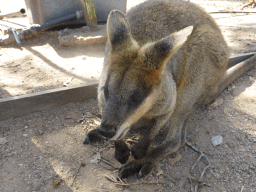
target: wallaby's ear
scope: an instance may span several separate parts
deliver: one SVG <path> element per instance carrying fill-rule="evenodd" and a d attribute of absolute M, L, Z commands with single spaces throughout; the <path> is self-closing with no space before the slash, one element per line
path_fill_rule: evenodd
<path fill-rule="evenodd" d="M 167 59 L 168 59 L 184 44 L 188 37 L 192 32 L 193 28 L 193 26 L 189 26 L 162 39 L 158 41 L 153 43 L 149 43 L 145 45 L 141 48 L 143 64 L 146 69 L 157 69 L 161 68 Z"/>
<path fill-rule="evenodd" d="M 107 29 L 108 37 L 111 47 L 111 48 L 116 49 L 124 48 L 128 47 L 132 45 L 134 41 L 132 37 L 131 32 L 130 25 L 127 19 L 123 13 L 117 10 L 113 10 L 109 15 L 108 17 L 107 24 Z"/>

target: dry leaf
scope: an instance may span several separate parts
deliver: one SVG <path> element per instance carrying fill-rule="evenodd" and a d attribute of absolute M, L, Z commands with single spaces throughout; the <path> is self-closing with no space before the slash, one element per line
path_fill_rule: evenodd
<path fill-rule="evenodd" d="M 161 168 L 162 163 L 161 165 L 159 162 L 158 166 L 157 166 L 155 171 L 157 172 L 156 176 L 159 176 L 163 174 L 163 170 Z"/>
<path fill-rule="evenodd" d="M 55 187 L 61 183 L 62 181 L 62 179 L 54 179 L 52 182 L 53 186 Z"/>
<path fill-rule="evenodd" d="M 168 160 L 168 164 L 169 163 L 173 166 L 174 165 L 181 160 L 182 156 L 182 155 L 178 153 L 175 158 L 172 158 Z"/>
<path fill-rule="evenodd" d="M 93 163 L 98 163 L 101 158 L 100 152 L 97 152 L 97 153 L 94 157 L 90 162 Z"/>
<path fill-rule="evenodd" d="M 209 109 L 210 109 L 221 106 L 224 102 L 225 101 L 221 98 L 217 98 L 214 102 L 207 106 L 208 108 Z"/>
<path fill-rule="evenodd" d="M 72 77 L 66 81 L 63 85 L 63 86 L 67 87 L 70 82 L 75 78 L 73 77 Z"/>

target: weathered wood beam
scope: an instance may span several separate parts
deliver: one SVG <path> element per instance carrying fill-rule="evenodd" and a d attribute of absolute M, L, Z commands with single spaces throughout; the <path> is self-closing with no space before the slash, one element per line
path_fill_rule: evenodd
<path fill-rule="evenodd" d="M 97 97 L 97 90 L 98 82 L 88 84 L 83 84 L 76 86 L 55 89 L 34 93 L 6 98 L 0 99 L 0 121 L 12 118 L 24 116 L 34 112 L 37 112 L 42 110 L 51 108 L 70 103 L 71 102 L 77 102 L 86 100 Z"/>

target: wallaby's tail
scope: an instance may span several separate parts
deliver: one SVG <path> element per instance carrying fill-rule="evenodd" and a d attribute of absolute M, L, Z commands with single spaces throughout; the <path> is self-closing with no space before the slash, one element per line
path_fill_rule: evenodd
<path fill-rule="evenodd" d="M 227 87 L 236 79 L 243 74 L 248 70 L 252 68 L 256 63 L 256 52 L 251 52 L 253 53 L 250 53 L 239 55 L 234 56 L 229 58 L 228 68 L 226 72 L 226 74 L 223 80 L 220 84 L 218 90 L 214 96 L 210 99 L 211 102 L 218 97 L 219 94 Z"/>

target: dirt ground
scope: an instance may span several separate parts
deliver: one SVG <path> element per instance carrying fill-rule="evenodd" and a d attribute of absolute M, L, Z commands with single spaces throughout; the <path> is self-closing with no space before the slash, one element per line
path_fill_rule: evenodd
<path fill-rule="evenodd" d="M 121 166 L 113 157 L 114 149 L 113 143 L 109 141 L 88 145 L 83 145 L 83 141 L 89 131 L 97 127 L 100 123 L 96 99 L 70 104 L 39 112 L 20 118 L 13 118 L 0 122 L 0 192 L 37 191 L 43 192 L 56 191 L 62 192 L 121 191 L 194 191 L 195 185 L 206 162 L 202 161 L 192 174 L 190 172 L 191 168 L 199 155 L 191 149 L 186 147 L 179 149 L 177 153 L 168 157 L 161 161 L 159 167 L 151 173 L 144 183 L 137 181 L 135 176 L 127 179 L 128 184 L 119 185 L 108 178 L 116 178 L 118 170 Z M 217 106 L 208 108 L 204 106 L 197 109 L 189 121 L 188 141 L 204 152 L 209 158 L 211 166 L 206 172 L 198 191 L 227 192 L 256 192 L 256 66 L 234 82 L 219 96 Z M 0 47 L 0 98 L 3 98 L 66 86 L 70 86 L 98 80 L 101 71 L 104 54 L 104 45 L 99 45 L 79 47 L 62 47 L 58 41 L 59 31 L 53 31 L 44 33 L 36 38 L 24 41 L 21 48 L 14 44 Z M 237 14 L 230 14 L 212 14 L 221 28 L 224 36 L 231 49 L 231 54 L 234 55 L 252 51 L 256 52 L 256 14 L 241 13 Z M 208 11 L 225 10 L 237 10 L 243 3 L 233 2 L 195 1 Z M 211 141 L 213 137 L 219 135 L 223 137 L 222 143 L 214 147 Z M 140 1 L 128 0 L 128 9 Z M 164 132 L 161 133 L 154 143 L 159 142 Z M 70 29 L 71 34 L 77 32 Z M 79 32 L 86 30 L 82 27 Z M 134 137 L 134 132 L 129 135 Z"/>

